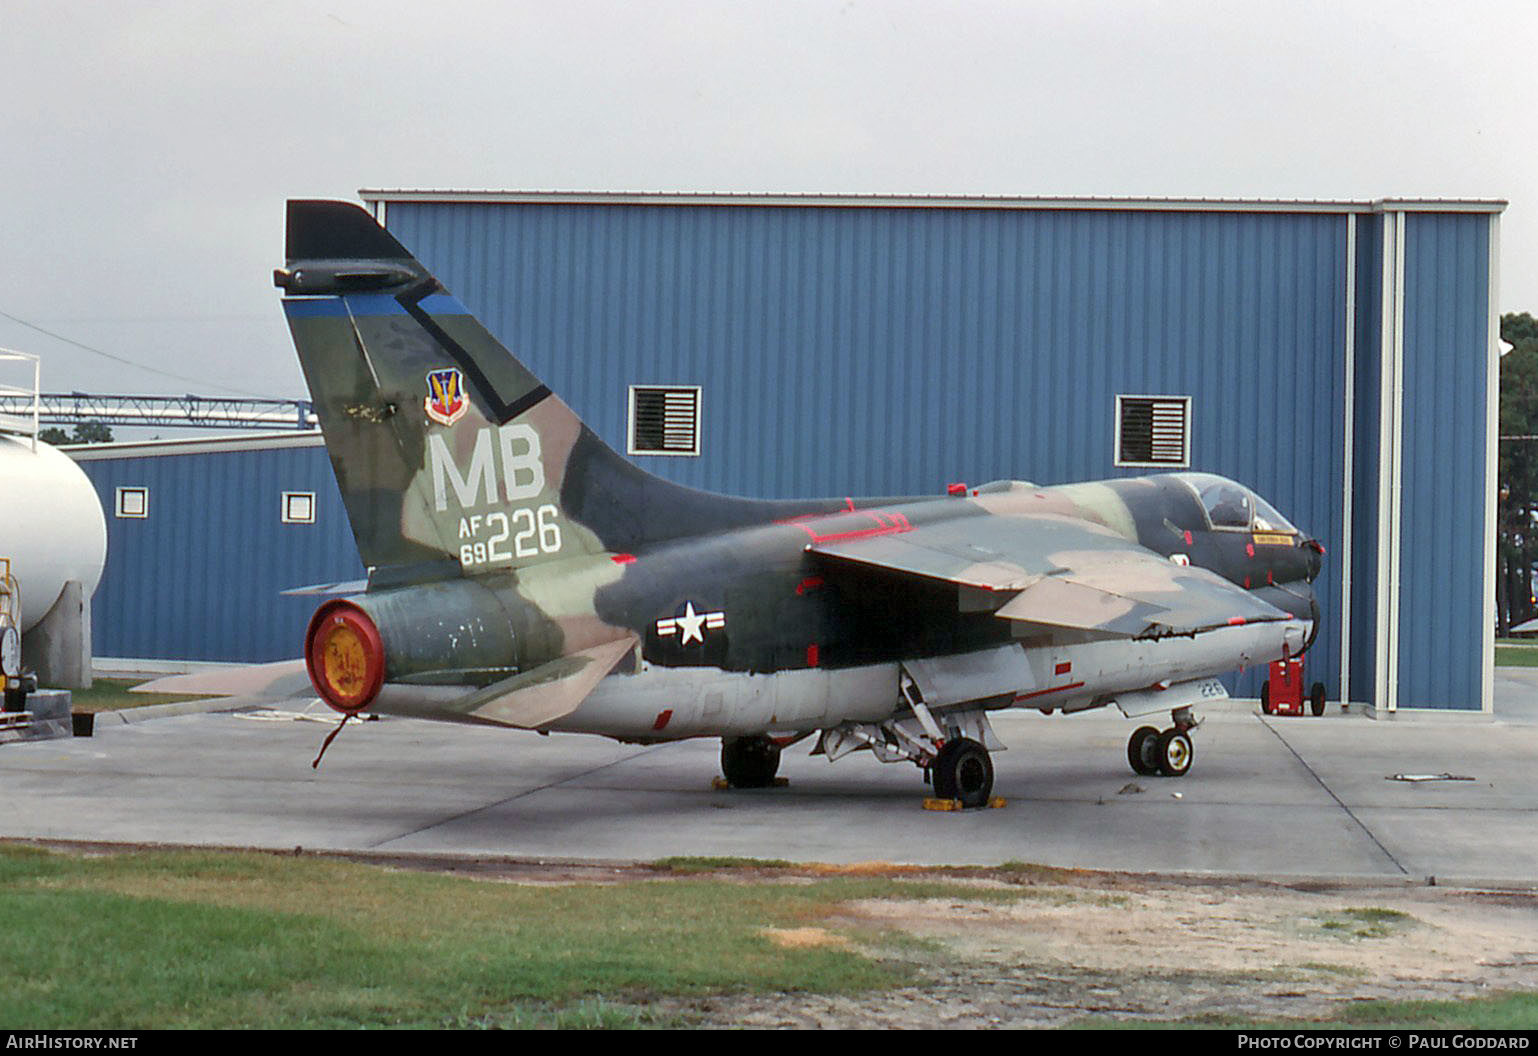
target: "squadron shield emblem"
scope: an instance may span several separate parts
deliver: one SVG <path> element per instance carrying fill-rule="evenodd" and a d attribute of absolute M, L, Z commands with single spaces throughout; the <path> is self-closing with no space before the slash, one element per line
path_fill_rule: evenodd
<path fill-rule="evenodd" d="M 463 416 L 467 409 L 461 371 L 455 367 L 428 372 L 427 379 L 428 393 L 424 402 L 426 414 L 431 420 L 445 426 L 451 426 Z"/>

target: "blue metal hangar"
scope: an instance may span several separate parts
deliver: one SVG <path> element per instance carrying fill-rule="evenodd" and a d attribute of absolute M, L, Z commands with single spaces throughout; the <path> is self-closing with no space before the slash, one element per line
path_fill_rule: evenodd
<path fill-rule="evenodd" d="M 1321 636 L 1309 655 L 1307 679 L 1380 714 L 1413 709 L 1490 710 L 1493 678 L 1497 271 L 1500 201 L 1299 201 L 476 192 L 364 190 L 374 214 L 604 438 L 653 472 L 696 487 L 769 497 L 922 493 L 1009 477 L 1044 484 L 1192 468 L 1243 480 L 1325 545 Z M 361 575 L 323 449 L 311 438 L 100 447 L 75 452 L 112 512 L 124 488 L 144 488 L 145 516 L 109 516 L 109 561 L 93 610 L 98 656 L 255 661 L 295 656 L 314 598 L 279 596 L 282 589 Z M 1232 688 L 1254 696 L 1261 673 L 1249 672 Z"/>

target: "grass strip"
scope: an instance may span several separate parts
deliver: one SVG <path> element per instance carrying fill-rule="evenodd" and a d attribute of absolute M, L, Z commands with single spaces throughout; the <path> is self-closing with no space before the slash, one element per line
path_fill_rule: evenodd
<path fill-rule="evenodd" d="M 84 690 L 72 690 L 72 710 L 76 712 L 100 712 L 130 709 L 150 705 L 195 700 L 208 699 L 211 694 L 134 693 L 130 691 L 134 686 L 143 684 L 143 679 L 93 678 L 92 688 Z"/>
<path fill-rule="evenodd" d="M 1495 666 L 1514 667 L 1538 667 L 1538 649 L 1530 646 L 1503 646 L 1497 645 L 1495 651 Z"/>
<path fill-rule="evenodd" d="M 521 884 L 390 869 L 336 860 L 218 852 L 148 852 L 89 857 L 0 844 L 0 961 L 9 969 L 0 996 L 0 1029 L 236 1028 L 671 1025 L 675 1020 L 651 1010 L 653 999 L 739 992 L 855 992 L 913 982 L 914 967 L 868 955 L 870 936 L 843 932 L 828 919 L 849 899 L 977 896 L 952 882 L 874 876 L 827 876 L 792 884 L 676 874 L 619 883 Z M 774 936 L 822 933 L 834 941 L 782 943 Z"/>

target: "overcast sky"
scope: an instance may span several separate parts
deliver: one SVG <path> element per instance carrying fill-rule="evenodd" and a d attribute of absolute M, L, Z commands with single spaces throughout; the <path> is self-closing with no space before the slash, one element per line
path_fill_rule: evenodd
<path fill-rule="evenodd" d="M 283 201 L 290 196 L 355 198 L 359 187 L 1342 198 L 1469 197 L 1509 199 L 1501 226 L 1501 309 L 1538 311 L 1538 64 L 1530 59 L 1538 18 L 1535 2 L 1159 2 L 900 0 L 649 0 L 643 3 L 297 0 L 230 3 L 0 0 L 0 345 L 42 354 L 45 390 L 306 396 L 270 276 L 282 257 Z M 7 315 L 160 372 L 127 366 L 49 338 Z"/>

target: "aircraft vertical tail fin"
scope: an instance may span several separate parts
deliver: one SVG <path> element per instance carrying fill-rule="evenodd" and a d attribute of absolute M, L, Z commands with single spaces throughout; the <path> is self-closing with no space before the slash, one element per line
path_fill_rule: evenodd
<path fill-rule="evenodd" d="M 371 580 L 412 581 L 503 570 L 585 554 L 631 551 L 651 542 L 816 510 L 816 504 L 783 504 L 710 495 L 652 477 L 613 451 L 449 293 L 407 249 L 360 207 L 344 202 L 299 200 L 288 202 L 286 266 L 274 274 L 363 563 L 371 569 Z"/>

